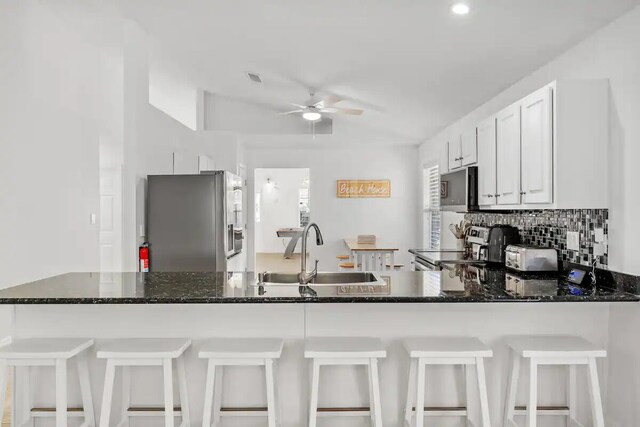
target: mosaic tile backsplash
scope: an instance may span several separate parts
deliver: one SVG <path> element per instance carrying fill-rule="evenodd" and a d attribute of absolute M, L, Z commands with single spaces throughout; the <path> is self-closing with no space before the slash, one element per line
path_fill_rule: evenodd
<path fill-rule="evenodd" d="M 559 260 L 563 262 L 571 262 L 591 266 L 595 257 L 596 266 L 600 268 L 608 268 L 608 230 L 609 214 L 608 209 L 571 209 L 569 210 L 538 210 L 495 212 L 477 212 L 465 214 L 465 218 L 475 225 L 487 226 L 497 224 L 505 224 L 515 226 L 519 229 L 522 243 L 527 244 L 546 247 L 553 247 L 558 250 Z M 595 229 L 603 228 L 604 234 L 605 252 L 603 256 L 593 257 L 593 246 L 596 242 Z M 567 250 L 567 231 L 578 231 L 580 235 L 580 251 Z"/>

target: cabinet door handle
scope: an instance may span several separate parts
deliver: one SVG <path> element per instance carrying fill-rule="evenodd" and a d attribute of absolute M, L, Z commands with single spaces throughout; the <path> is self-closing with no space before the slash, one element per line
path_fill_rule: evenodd
<path fill-rule="evenodd" d="M 523 191 L 522 192 L 521 190 L 520 195 L 526 195 L 527 193 Z"/>
<path fill-rule="evenodd" d="M 489 194 L 483 194 L 483 197 L 493 198 L 494 196 L 495 195 Z"/>
<path fill-rule="evenodd" d="M 495 194 L 495 196 L 496 198 L 500 197 L 500 194 Z"/>

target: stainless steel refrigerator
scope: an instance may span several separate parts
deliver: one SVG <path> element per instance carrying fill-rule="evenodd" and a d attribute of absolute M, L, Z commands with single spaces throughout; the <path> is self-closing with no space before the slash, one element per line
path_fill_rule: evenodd
<path fill-rule="evenodd" d="M 188 271 L 209 272 L 244 271 L 246 267 L 246 255 L 243 246 L 244 233 L 243 204 L 243 183 L 241 177 L 225 171 L 212 171 L 197 175 L 148 175 L 147 202 L 147 235 L 150 248 L 150 271 Z"/>

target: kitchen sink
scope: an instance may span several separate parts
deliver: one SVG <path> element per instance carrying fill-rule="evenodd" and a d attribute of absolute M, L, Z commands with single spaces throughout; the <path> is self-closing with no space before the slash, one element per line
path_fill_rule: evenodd
<path fill-rule="evenodd" d="M 363 285 L 385 285 L 385 281 L 380 278 L 377 274 L 370 272 L 319 272 L 308 285 L 319 286 Z M 271 286 L 284 285 L 290 285 L 299 286 L 298 273 L 288 273 L 266 272 L 259 275 L 259 284 Z"/>

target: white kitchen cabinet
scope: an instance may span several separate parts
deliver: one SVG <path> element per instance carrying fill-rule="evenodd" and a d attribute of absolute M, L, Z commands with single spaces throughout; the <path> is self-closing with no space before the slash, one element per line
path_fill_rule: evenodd
<path fill-rule="evenodd" d="M 495 205 L 497 192 L 496 167 L 496 117 L 491 117 L 478 125 L 477 130 L 478 178 L 479 206 L 488 206 Z"/>
<path fill-rule="evenodd" d="M 461 158 L 462 157 L 461 150 L 461 146 L 459 138 L 455 138 L 448 143 L 448 156 L 449 162 L 448 160 L 449 171 L 454 170 L 462 167 L 462 163 Z"/>
<path fill-rule="evenodd" d="M 521 104 L 521 186 L 522 204 L 547 204 L 553 202 L 553 139 L 552 116 L 552 91 L 551 87 L 546 87 L 522 99 Z"/>
<path fill-rule="evenodd" d="M 440 174 L 449 173 L 449 160 L 448 156 L 449 150 L 449 142 L 443 142 L 439 151 L 439 157 L 438 161 L 439 165 L 439 170 Z"/>
<path fill-rule="evenodd" d="M 460 158 L 462 166 L 466 166 L 471 165 L 477 163 L 477 132 L 475 127 L 468 131 L 461 134 L 460 139 Z"/>
<path fill-rule="evenodd" d="M 478 147 L 479 203 L 483 209 L 584 209 L 608 208 L 609 87 L 607 80 L 562 80 L 553 82 L 515 103 L 478 125 L 477 134 Z M 491 126 L 495 119 L 495 149 L 491 142 L 493 137 Z M 496 198 L 488 197 L 492 193 L 494 178 Z"/>
<path fill-rule="evenodd" d="M 477 150 L 476 127 L 455 137 L 449 142 L 448 147 L 449 170 L 452 170 L 477 163 Z"/>
<path fill-rule="evenodd" d="M 497 135 L 496 140 L 496 149 L 497 205 L 510 205 L 519 204 L 521 200 L 520 187 L 521 170 L 520 166 L 521 130 L 520 123 L 521 115 L 520 104 L 514 104 L 498 113 L 496 120 L 496 131 Z"/>

